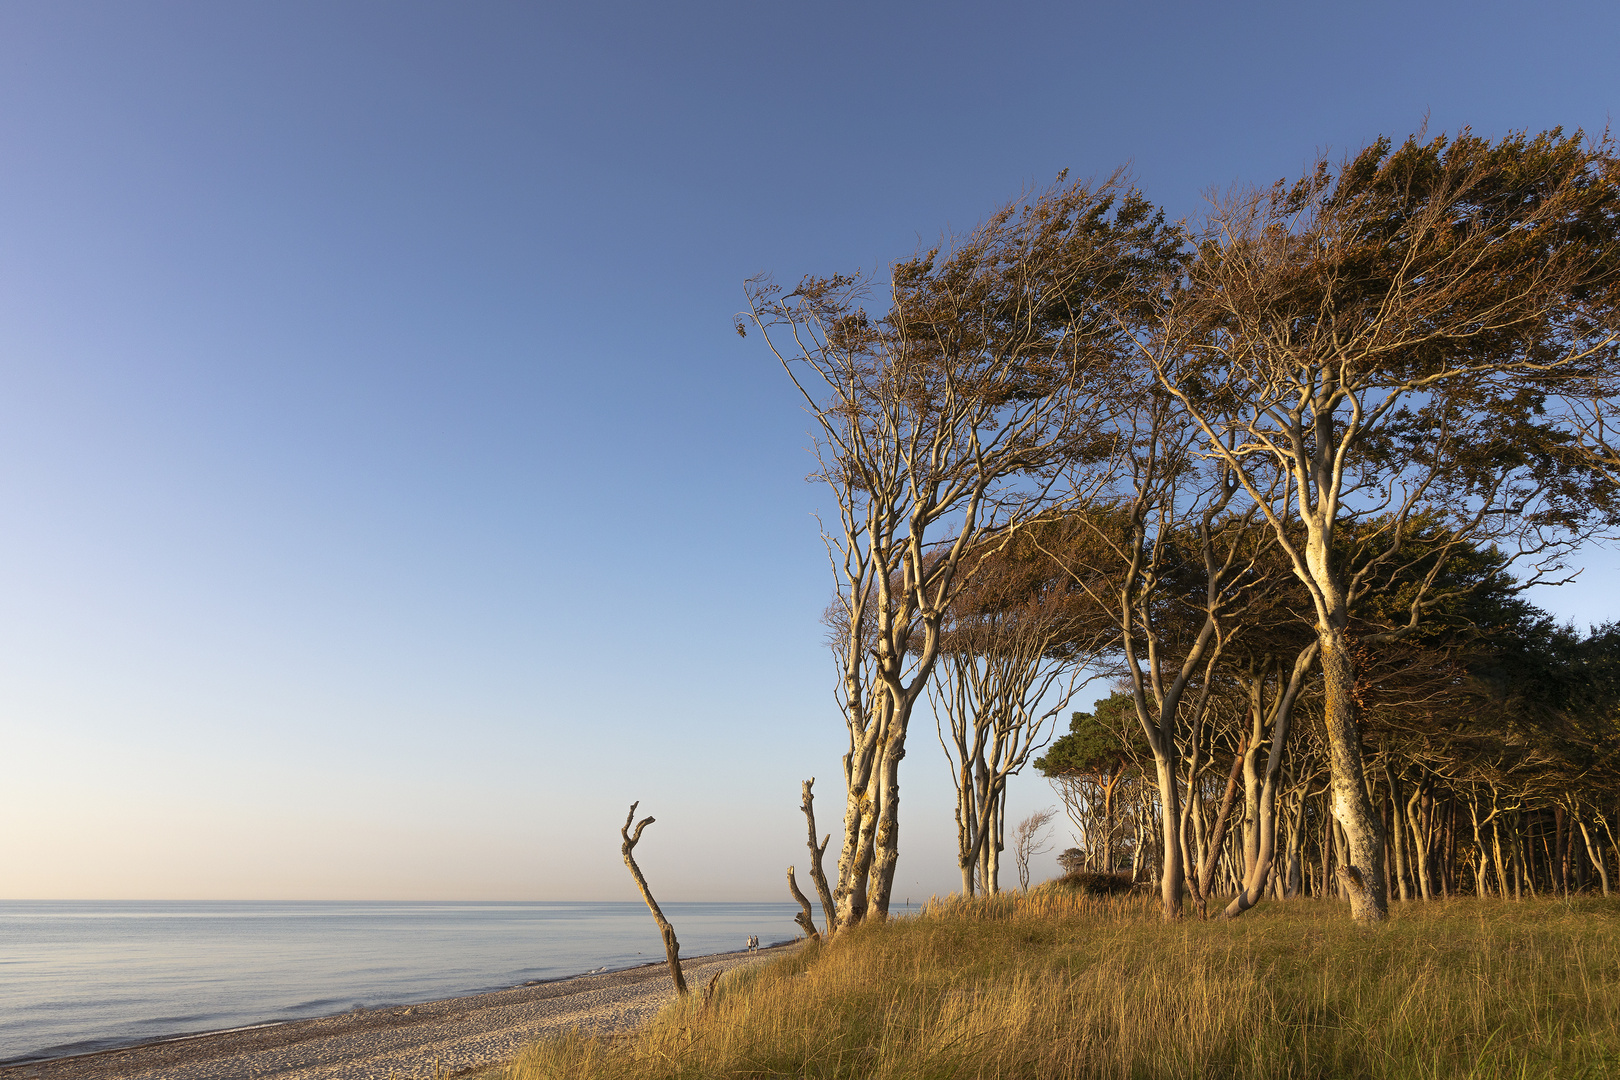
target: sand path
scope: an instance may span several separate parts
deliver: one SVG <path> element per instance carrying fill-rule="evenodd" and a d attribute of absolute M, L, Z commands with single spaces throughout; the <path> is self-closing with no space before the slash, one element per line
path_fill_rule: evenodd
<path fill-rule="evenodd" d="M 576 1026 L 593 1031 L 610 1031 L 635 1026 L 651 1019 L 675 995 L 666 965 L 660 964 L 459 998 L 211 1034 L 0 1069 L 1 1080 L 340 1080 L 429 1080 L 437 1063 L 442 1075 L 463 1073 L 512 1060 L 529 1041 Z M 759 954 L 733 953 L 683 960 L 683 970 L 694 993 L 700 993 L 713 975 L 781 954 L 789 946 L 763 950 Z"/>

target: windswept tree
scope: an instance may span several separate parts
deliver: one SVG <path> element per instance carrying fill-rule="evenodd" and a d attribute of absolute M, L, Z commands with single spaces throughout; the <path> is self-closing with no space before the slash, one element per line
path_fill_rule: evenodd
<path fill-rule="evenodd" d="M 1049 850 L 1045 830 L 1057 813 L 1056 808 L 1045 808 L 1032 813 L 1021 821 L 1015 829 L 1014 844 L 1015 858 L 1020 890 L 1027 892 L 1030 884 L 1030 864 L 1034 857 Z"/>
<path fill-rule="evenodd" d="M 1048 555 L 1037 536 L 1053 544 L 1059 522 L 1037 522 L 1003 540 L 956 599 L 943 625 L 939 665 L 929 691 L 941 741 L 951 765 L 957 800 L 958 859 L 964 895 L 973 895 L 976 883 L 987 892 L 999 891 L 1000 852 L 1005 848 L 1005 806 L 1007 783 L 1046 741 L 1052 720 L 1095 672 L 1087 670 L 1110 644 L 1113 635 L 1105 615 L 1083 591 L 1073 588 L 1064 566 Z"/>
<path fill-rule="evenodd" d="M 1549 396 L 1608 375 L 1616 359 L 1620 215 L 1614 145 L 1555 132 L 1491 141 L 1465 131 L 1453 139 L 1379 141 L 1334 171 L 1325 161 L 1299 182 L 1235 195 L 1216 204 L 1183 280 L 1164 292 L 1163 324 L 1187 347 L 1164 350 L 1161 337 L 1144 336 L 1142 354 L 1203 435 L 1202 452 L 1225 465 L 1267 521 L 1307 593 L 1322 676 L 1334 815 L 1348 848 L 1338 873 L 1356 920 L 1380 920 L 1386 912 L 1383 833 L 1363 762 L 1352 608 L 1405 558 L 1413 519 L 1445 522 L 1438 535 L 1457 545 L 1495 540 L 1526 561 L 1532 575 L 1557 575 L 1560 557 L 1612 508 L 1612 484 L 1574 454 L 1568 425 L 1544 410 Z M 1404 621 L 1371 635 L 1382 642 L 1415 632 L 1442 592 L 1431 577 L 1410 590 Z M 1335 542 L 1348 524 L 1370 558 Z"/>
<path fill-rule="evenodd" d="M 1067 733 L 1053 740 L 1034 764 L 1059 793 L 1068 816 L 1078 831 L 1082 856 L 1081 869 L 1107 873 L 1116 871 L 1127 825 L 1122 809 L 1122 800 L 1142 775 L 1141 761 L 1150 755 L 1130 696 L 1116 692 L 1094 704 L 1094 712 L 1073 712 Z M 1137 851 L 1142 843 L 1141 822 L 1132 822 L 1131 851 Z"/>
<path fill-rule="evenodd" d="M 1150 751 L 1159 793 L 1162 865 L 1159 877 L 1163 916 L 1168 920 L 1181 918 L 1188 863 L 1185 830 L 1191 825 L 1180 773 L 1184 750 L 1193 751 L 1189 781 L 1196 777 L 1205 713 L 1216 687 L 1216 670 L 1234 634 L 1242 628 L 1258 571 L 1263 568 L 1270 539 L 1253 528 L 1256 511 L 1235 506 L 1240 483 L 1227 463 L 1196 453 L 1196 431 L 1173 398 L 1142 378 L 1142 366 L 1125 368 L 1136 379 L 1115 417 L 1122 461 L 1107 485 L 1064 519 L 1086 539 L 1050 553 L 1063 562 L 1073 584 L 1112 618 L 1112 651 L 1121 687 L 1130 697 Z M 1169 334 L 1160 336 L 1157 348 L 1172 350 L 1183 346 Z"/>
<path fill-rule="evenodd" d="M 736 329 L 758 328 L 802 395 L 816 426 L 817 472 L 836 502 L 837 524 L 823 530 L 837 582 L 843 637 L 837 646 L 841 700 L 850 744 L 844 762 L 846 804 L 835 893 L 840 927 L 887 914 L 899 845 L 899 770 L 914 705 L 935 671 L 946 612 L 994 547 L 993 540 L 1033 517 L 1047 503 L 1057 466 L 1106 462 L 1114 451 L 1101 417 L 1112 408 L 1116 361 L 1126 344 L 1107 313 L 1169 241 L 1162 218 L 1117 176 L 1099 184 L 1067 183 L 1002 209 L 976 230 L 892 265 L 877 310 L 873 310 L 876 281 L 860 274 L 805 278 L 789 292 L 763 277 L 747 283 L 749 310 Z"/>

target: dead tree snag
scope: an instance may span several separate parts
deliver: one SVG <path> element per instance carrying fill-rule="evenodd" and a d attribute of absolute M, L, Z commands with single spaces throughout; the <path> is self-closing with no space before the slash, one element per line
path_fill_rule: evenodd
<path fill-rule="evenodd" d="M 807 939 L 819 939 L 820 935 L 815 925 L 812 906 L 797 884 L 795 874 L 795 867 L 790 866 L 787 871 L 787 878 L 791 894 L 801 907 L 802 911 L 794 916 L 795 921 L 804 931 Z"/>
<path fill-rule="evenodd" d="M 831 834 L 827 834 L 818 844 L 816 840 L 816 827 L 813 806 L 813 785 L 815 781 L 814 777 L 802 782 L 802 810 L 806 817 L 808 833 L 807 845 L 811 852 L 810 873 L 823 910 L 828 938 L 836 935 L 839 925 L 838 915 L 832 892 L 824 871 L 823 859 Z"/>
<path fill-rule="evenodd" d="M 633 835 L 629 829 L 640 801 L 632 803 L 624 825 L 621 830 L 623 841 L 621 849 L 624 860 L 653 916 L 662 936 L 673 981 L 678 994 L 683 997 L 689 993 L 679 961 L 679 943 L 671 924 L 666 920 L 632 854 L 644 828 L 656 820 L 652 817 L 643 818 L 636 826 Z"/>

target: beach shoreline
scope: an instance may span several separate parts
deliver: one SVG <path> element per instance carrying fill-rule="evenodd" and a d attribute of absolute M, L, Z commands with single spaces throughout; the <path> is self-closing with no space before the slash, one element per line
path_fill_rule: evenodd
<path fill-rule="evenodd" d="M 535 981 L 508 988 L 414 1004 L 348 1011 L 330 1016 L 251 1025 L 218 1031 L 188 1034 L 117 1048 L 0 1066 L 2 1080 L 228 1080 L 244 1076 L 282 1080 L 382 1080 L 432 1076 L 435 1069 L 457 1076 L 511 1060 L 530 1041 L 573 1028 L 598 1032 L 619 1030 L 646 1022 L 675 995 L 666 962 L 658 961 L 612 971 Z M 683 973 L 696 992 L 713 976 L 784 953 L 793 943 L 780 943 L 753 953 L 736 951 L 682 959 Z"/>

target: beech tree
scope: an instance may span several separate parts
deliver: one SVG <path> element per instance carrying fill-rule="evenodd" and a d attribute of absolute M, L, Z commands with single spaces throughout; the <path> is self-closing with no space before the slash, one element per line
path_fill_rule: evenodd
<path fill-rule="evenodd" d="M 1337 872 L 1357 920 L 1380 920 L 1386 912 L 1384 833 L 1368 789 L 1356 692 L 1358 643 L 1350 632 L 1350 609 L 1401 559 L 1415 515 L 1443 521 L 1447 543 L 1497 540 L 1529 563 L 1531 576 L 1557 576 L 1561 556 L 1612 508 L 1612 486 L 1573 453 L 1569 429 L 1543 411 L 1549 394 L 1614 370 L 1619 168 L 1612 143 L 1552 132 L 1487 141 L 1465 131 L 1453 139 L 1380 141 L 1335 170 L 1324 161 L 1299 182 L 1235 195 L 1216 204 L 1183 279 L 1164 293 L 1161 323 L 1187 347 L 1163 350 L 1160 336 L 1143 335 L 1142 355 L 1203 435 L 1202 452 L 1225 465 L 1267 522 L 1309 597 L 1324 692 L 1324 732 L 1331 772 L 1332 810 L 1347 847 Z M 1405 623 L 1373 635 L 1387 641 L 1414 632 L 1438 598 L 1430 580 L 1411 591 Z M 1380 553 L 1353 566 L 1334 539 L 1346 525 L 1374 522 L 1356 535 Z"/>
<path fill-rule="evenodd" d="M 1001 542 L 953 604 L 943 625 L 939 665 L 929 690 L 941 743 L 951 764 L 957 799 L 958 860 L 964 896 L 974 894 L 976 883 L 987 892 L 999 891 L 1000 853 L 1004 848 L 1006 784 L 1045 742 L 1051 721 L 1090 677 L 1084 670 L 1107 647 L 1111 634 L 1084 593 L 1071 588 L 1066 569 L 1044 552 L 1036 538 L 1052 543 L 1053 522 L 1036 523 Z"/>
<path fill-rule="evenodd" d="M 1044 834 L 1046 827 L 1056 815 L 1056 808 L 1047 808 L 1032 813 L 1020 822 L 1016 828 L 1014 841 L 1015 857 L 1020 890 L 1027 892 L 1030 882 L 1030 863 L 1034 857 L 1049 850 Z"/>
<path fill-rule="evenodd" d="M 899 770 L 914 705 L 934 672 L 945 613 L 1001 537 L 1035 516 L 1048 500 L 1057 465 L 1107 461 L 1112 446 L 1097 419 L 1111 407 L 1115 362 L 1125 344 L 1107 314 L 1137 264 L 1151 264 L 1168 239 L 1161 217 L 1117 176 L 1099 184 L 1067 183 L 1007 206 L 975 230 L 891 266 L 877 312 L 867 311 L 877 283 L 861 273 L 805 278 L 789 292 L 763 277 L 747 283 L 749 308 L 736 329 L 758 328 L 800 393 L 815 424 L 819 478 L 833 495 L 838 521 L 823 533 L 837 582 L 839 687 L 849 745 L 843 764 L 846 798 L 835 898 L 840 928 L 887 915 L 899 846 Z"/>
<path fill-rule="evenodd" d="M 1121 811 L 1122 797 L 1129 795 L 1130 784 L 1141 782 L 1141 759 L 1150 754 L 1138 723 L 1132 698 L 1117 692 L 1094 704 L 1095 713 L 1073 712 L 1068 733 L 1054 740 L 1033 764 L 1057 789 L 1070 819 L 1080 833 L 1081 869 L 1110 873 L 1116 870 L 1127 823 Z M 1138 851 L 1142 843 L 1141 822 L 1131 821 L 1131 851 Z"/>
<path fill-rule="evenodd" d="M 1159 798 L 1162 865 L 1159 877 L 1163 916 L 1168 920 L 1181 918 L 1188 861 L 1186 830 L 1192 824 L 1180 777 L 1184 748 L 1192 751 L 1187 782 L 1191 785 L 1200 770 L 1201 725 L 1216 684 L 1214 673 L 1234 632 L 1240 627 L 1269 539 L 1251 528 L 1256 512 L 1232 509 L 1239 483 L 1227 464 L 1193 453 L 1194 431 L 1172 397 L 1138 383 L 1114 421 L 1121 436 L 1121 466 L 1087 509 L 1070 514 L 1064 520 L 1085 533 L 1089 542 L 1049 553 L 1064 564 L 1074 585 L 1111 616 L 1112 643 L 1121 685 L 1131 700 L 1153 759 Z M 1178 348 L 1175 338 L 1161 337 L 1158 348 Z"/>

